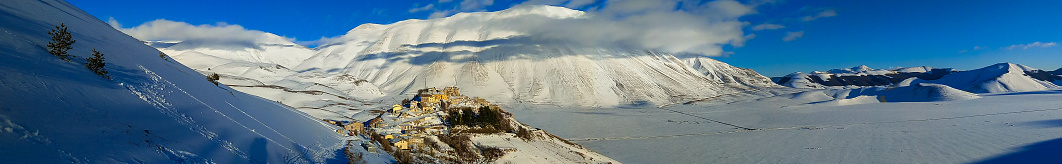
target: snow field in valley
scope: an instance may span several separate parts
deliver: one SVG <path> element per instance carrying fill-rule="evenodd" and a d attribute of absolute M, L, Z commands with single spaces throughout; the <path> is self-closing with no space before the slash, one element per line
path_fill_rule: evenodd
<path fill-rule="evenodd" d="M 553 133 L 625 163 L 652 163 L 663 161 L 678 163 L 891 163 L 902 162 L 957 163 L 980 162 L 1050 161 L 1062 145 L 1062 101 L 1062 90 L 997 94 L 982 94 L 980 99 L 932 102 L 873 103 L 841 106 L 797 106 L 810 101 L 800 99 L 782 98 L 712 105 L 676 105 L 663 109 L 653 108 L 631 109 L 577 109 L 525 104 L 517 104 L 510 108 L 517 118 L 530 125 L 547 129 Z M 754 129 L 748 130 L 725 124 Z"/>

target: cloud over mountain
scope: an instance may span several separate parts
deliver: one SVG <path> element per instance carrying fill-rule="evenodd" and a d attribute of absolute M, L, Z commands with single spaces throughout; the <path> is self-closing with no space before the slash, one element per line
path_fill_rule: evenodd
<path fill-rule="evenodd" d="M 519 33 L 521 38 L 541 43 L 552 43 L 578 45 L 590 47 L 621 47 L 633 49 L 649 49 L 672 53 L 681 53 L 714 56 L 723 55 L 723 45 L 730 45 L 741 48 L 747 38 L 742 29 L 749 23 L 740 21 L 740 17 L 755 13 L 754 6 L 731 0 L 704 2 L 677 0 L 651 1 L 625 0 L 612 0 L 605 2 L 599 7 L 574 17 L 555 17 L 536 14 L 516 14 L 501 18 L 493 18 L 487 21 L 471 18 L 454 25 L 453 29 L 476 29 L 486 31 L 508 31 Z M 591 1 L 556 1 L 551 4 L 561 3 L 578 6 Z M 532 5 L 518 5 L 506 10 L 517 11 Z M 325 43 L 345 40 L 340 38 L 325 38 Z"/>
<path fill-rule="evenodd" d="M 260 44 L 290 44 L 293 39 L 282 37 L 277 35 L 256 30 L 250 30 L 238 25 L 232 25 L 221 22 L 214 25 L 205 24 L 203 25 L 194 25 L 183 22 L 179 22 L 162 19 L 147 22 L 138 26 L 129 28 L 123 28 L 116 20 L 109 20 L 110 24 L 125 33 L 138 39 L 148 41 L 162 40 L 171 41 L 188 41 L 221 44 L 253 45 Z"/>

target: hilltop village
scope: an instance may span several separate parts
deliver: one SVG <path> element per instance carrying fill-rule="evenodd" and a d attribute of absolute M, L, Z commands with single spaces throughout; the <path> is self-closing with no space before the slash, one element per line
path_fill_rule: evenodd
<path fill-rule="evenodd" d="M 510 113 L 482 98 L 462 95 L 458 87 L 446 87 L 442 89 L 434 88 L 421 89 L 411 98 L 392 105 L 386 110 L 372 112 L 377 115 L 371 119 L 363 121 L 349 121 L 323 120 L 328 123 L 340 127 L 336 132 L 350 137 L 348 148 L 359 146 L 371 153 L 387 153 L 392 155 L 398 163 L 465 163 L 496 162 L 500 159 L 521 160 L 541 158 L 539 161 L 550 163 L 584 163 L 588 161 L 592 163 L 608 163 L 614 161 L 582 147 L 542 131 L 517 122 Z M 348 154 L 356 159 L 365 154 Z M 568 154 L 568 158 L 554 157 L 561 154 Z"/>

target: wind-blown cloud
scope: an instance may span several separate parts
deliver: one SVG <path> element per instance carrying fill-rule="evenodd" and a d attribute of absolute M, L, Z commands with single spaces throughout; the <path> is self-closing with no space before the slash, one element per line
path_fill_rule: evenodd
<path fill-rule="evenodd" d="M 1043 43 L 1038 41 L 1036 42 L 1035 42 L 1027 44 L 1021 44 L 1013 45 L 1006 47 L 1006 49 L 1011 50 L 1015 49 L 1016 48 L 1026 49 L 1031 48 L 1045 48 L 1050 47 L 1057 46 L 1057 43 L 1055 42 L 1051 42 Z"/>
<path fill-rule="evenodd" d="M 522 5 L 544 5 L 559 6 L 563 6 L 569 8 L 579 8 L 592 4 L 596 2 L 596 0 L 529 0 L 519 4 Z"/>
<path fill-rule="evenodd" d="M 470 11 L 481 10 L 488 6 L 494 5 L 493 4 L 493 0 L 465 0 L 460 3 L 460 4 L 459 8 L 464 11 Z"/>
<path fill-rule="evenodd" d="M 459 12 L 466 12 L 481 11 L 485 10 L 485 8 L 494 4 L 494 0 L 463 0 L 451 9 L 434 9 L 432 13 L 429 16 L 429 18 L 439 18 L 449 16 Z M 440 0 L 439 2 L 440 4 L 452 2 L 452 0 Z M 410 13 L 415 12 L 411 8 Z M 430 9 L 424 9 L 427 10 L 432 10 Z M 443 8 L 442 6 L 438 8 Z"/>
<path fill-rule="evenodd" d="M 415 13 L 421 11 L 425 11 L 434 9 L 434 4 L 430 4 L 420 7 L 416 7 L 409 10 L 407 11 L 410 13 Z"/>
<path fill-rule="evenodd" d="M 961 50 L 957 53 L 964 53 L 972 51 L 974 51 L 988 48 L 986 47 L 979 46 L 975 46 L 971 49 L 967 49 Z"/>
<path fill-rule="evenodd" d="M 151 41 L 180 41 L 227 45 L 254 46 L 260 44 L 291 44 L 292 39 L 279 36 L 273 34 L 255 30 L 249 30 L 239 25 L 231 25 L 221 22 L 214 25 L 193 25 L 186 23 L 160 19 L 144 23 L 136 27 L 128 28 L 122 28 L 118 22 L 113 20 L 109 20 L 110 24 L 120 31 L 140 40 Z"/>
<path fill-rule="evenodd" d="M 122 27 L 120 23 L 114 18 L 113 17 L 109 17 L 108 19 L 108 23 L 112 28 L 119 29 Z"/>
<path fill-rule="evenodd" d="M 835 10 L 831 9 L 827 9 L 827 10 L 821 12 L 816 15 L 802 17 L 802 21 L 808 22 L 806 21 L 812 21 L 821 18 L 837 16 L 838 15 Z"/>
<path fill-rule="evenodd" d="M 605 6 L 599 10 L 588 13 L 586 17 L 571 19 L 550 19 L 518 18 L 498 22 L 500 28 L 513 29 L 535 39 L 553 41 L 567 42 L 594 47 L 620 47 L 648 49 L 673 53 L 688 53 L 712 56 L 723 55 L 722 46 L 727 44 L 737 47 L 743 46 L 746 38 L 742 29 L 747 23 L 738 20 L 739 17 L 754 13 L 753 8 L 735 1 L 727 0 L 709 2 L 698 5 L 679 0 L 649 1 L 630 0 L 626 1 L 611 0 L 605 2 Z"/>
<path fill-rule="evenodd" d="M 781 40 L 788 42 L 788 41 L 792 41 L 803 37 L 804 33 L 804 31 L 800 31 L 796 32 L 787 32 L 785 37 Z"/>
<path fill-rule="evenodd" d="M 756 35 L 746 35 L 742 29 L 749 25 L 738 18 L 755 13 L 753 6 L 730 0 L 721 0 L 702 3 L 696 1 L 676 0 L 647 1 L 641 0 L 610 0 L 586 12 L 576 11 L 584 14 L 573 17 L 555 17 L 558 13 L 568 11 L 550 11 L 546 14 L 518 14 L 511 16 L 483 19 L 483 17 L 469 17 L 449 18 L 448 22 L 457 22 L 446 25 L 438 24 L 433 28 L 467 29 L 476 29 L 484 31 L 500 31 L 516 33 L 513 37 L 536 43 L 563 44 L 569 46 L 581 46 L 599 48 L 618 48 L 648 50 L 687 55 L 724 56 L 723 46 L 728 45 L 736 47 L 744 46 L 745 41 Z M 526 13 L 537 7 L 530 5 L 518 5 L 501 12 Z M 352 35 L 328 39 L 323 45 L 357 39 Z M 575 1 L 567 1 L 566 4 L 570 5 Z"/>
<path fill-rule="evenodd" d="M 756 31 L 767 30 L 771 30 L 784 28 L 786 27 L 782 25 L 765 23 L 763 24 L 757 25 L 752 27 L 752 30 Z"/>

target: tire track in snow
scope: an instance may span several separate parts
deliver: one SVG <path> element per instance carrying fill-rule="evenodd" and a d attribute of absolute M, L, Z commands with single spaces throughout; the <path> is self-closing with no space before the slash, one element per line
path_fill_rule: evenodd
<path fill-rule="evenodd" d="M 669 109 L 665 108 L 660 108 L 660 109 L 672 112 L 690 116 L 706 120 L 713 122 L 730 126 L 741 129 L 750 131 L 753 130 L 757 130 L 757 129 L 745 127 L 737 125 L 719 121 L 696 115 L 691 114 L 674 110 Z"/>
<path fill-rule="evenodd" d="M 719 132 L 696 133 L 668 135 L 650 136 L 626 137 L 614 137 L 592 138 L 573 138 L 568 140 L 572 142 L 591 142 L 596 141 L 619 140 L 649 139 L 694 136 L 716 135 L 738 133 L 761 131 L 789 130 L 798 129 L 820 129 L 824 127 L 842 127 L 864 125 L 889 124 L 894 123 L 917 122 L 929 121 L 950 120 L 979 117 L 1002 115 L 1026 113 L 1052 111 L 1062 110 L 1062 107 L 1058 108 L 1054 108 L 1006 112 L 982 114 L 971 115 L 951 117 L 932 118 L 924 119 L 916 119 L 895 121 L 879 122 L 870 122 L 846 124 L 815 126 L 799 126 L 791 127 L 765 128 L 753 129 L 749 128 L 742 130 L 727 131 Z M 672 111 L 678 113 L 689 115 L 708 120 L 712 120 L 701 117 L 667 109 L 664 110 Z M 727 124 L 732 126 L 739 127 L 735 125 Z"/>

